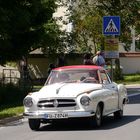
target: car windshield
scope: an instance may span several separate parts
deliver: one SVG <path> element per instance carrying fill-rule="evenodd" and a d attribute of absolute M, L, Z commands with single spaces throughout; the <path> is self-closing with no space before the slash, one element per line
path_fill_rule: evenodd
<path fill-rule="evenodd" d="M 83 70 L 79 69 L 81 70 L 77 69 L 79 70 L 75 69 L 77 70 L 73 69 L 75 70 L 67 70 L 55 71 L 55 70 L 51 72 L 50 76 L 48 78 L 46 83 L 45 84 L 45 85 L 57 83 L 67 83 L 82 82 L 90 83 L 94 82 L 95 83 L 99 83 L 99 79 L 98 77 L 97 70 L 81 69 Z"/>

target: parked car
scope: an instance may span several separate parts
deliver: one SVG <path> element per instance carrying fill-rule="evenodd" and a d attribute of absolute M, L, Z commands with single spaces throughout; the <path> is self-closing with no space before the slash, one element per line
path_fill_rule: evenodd
<path fill-rule="evenodd" d="M 89 119 L 91 123 L 95 123 L 97 127 L 101 126 L 102 121 L 102 117 L 114 113 L 114 118 L 121 118 L 123 115 L 123 106 L 128 102 L 127 94 L 127 90 L 123 84 L 117 84 L 111 80 L 104 68 L 98 66 L 88 65 L 75 65 L 73 66 L 66 66 L 53 69 L 50 74 L 44 86 L 37 92 L 30 93 L 24 98 L 23 102 L 25 111 L 24 112 L 24 117 L 28 118 L 29 126 L 32 130 L 38 130 L 41 123 L 46 123 L 54 121 L 61 119 L 68 120 L 68 121 L 72 118 L 80 118 Z"/>

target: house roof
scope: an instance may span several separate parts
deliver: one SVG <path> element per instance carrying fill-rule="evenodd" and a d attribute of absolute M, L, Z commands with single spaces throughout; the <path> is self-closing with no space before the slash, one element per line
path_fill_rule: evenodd
<path fill-rule="evenodd" d="M 30 54 L 43 54 L 42 50 L 40 49 L 42 48 L 37 48 L 39 49 L 36 49 L 30 52 Z"/>
<path fill-rule="evenodd" d="M 140 57 L 140 52 L 129 52 L 125 53 L 119 53 L 119 56 L 122 57 Z"/>

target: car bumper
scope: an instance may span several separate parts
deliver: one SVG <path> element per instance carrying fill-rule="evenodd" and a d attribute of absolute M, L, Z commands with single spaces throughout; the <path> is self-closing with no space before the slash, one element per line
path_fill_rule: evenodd
<path fill-rule="evenodd" d="M 74 118 L 89 117 L 91 117 L 95 115 L 95 114 L 96 113 L 92 112 L 78 111 L 76 112 L 42 112 L 44 113 L 38 112 L 27 112 L 23 113 L 23 117 L 31 119 L 36 119 L 34 118 L 39 119 L 61 119 Z"/>

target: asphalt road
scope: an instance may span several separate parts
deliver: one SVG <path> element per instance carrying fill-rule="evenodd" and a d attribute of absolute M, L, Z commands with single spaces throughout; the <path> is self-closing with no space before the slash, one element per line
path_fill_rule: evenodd
<path fill-rule="evenodd" d="M 104 119 L 103 125 L 100 129 L 96 129 L 91 127 L 85 123 L 80 121 L 78 122 L 63 123 L 55 125 L 54 124 L 50 125 L 42 125 L 39 131 L 35 132 L 36 131 L 31 131 L 29 127 L 26 119 L 20 120 L 19 121 L 8 124 L 5 126 L 0 127 L 0 140 L 140 140 L 140 90 L 138 89 L 133 90 L 133 88 L 129 90 L 129 96 L 130 94 L 129 100 L 130 100 L 129 104 L 124 107 L 124 117 L 120 120 L 114 120 L 113 116 L 109 116 L 105 118 Z M 135 94 L 135 96 L 131 96 L 133 95 L 131 93 Z"/>

